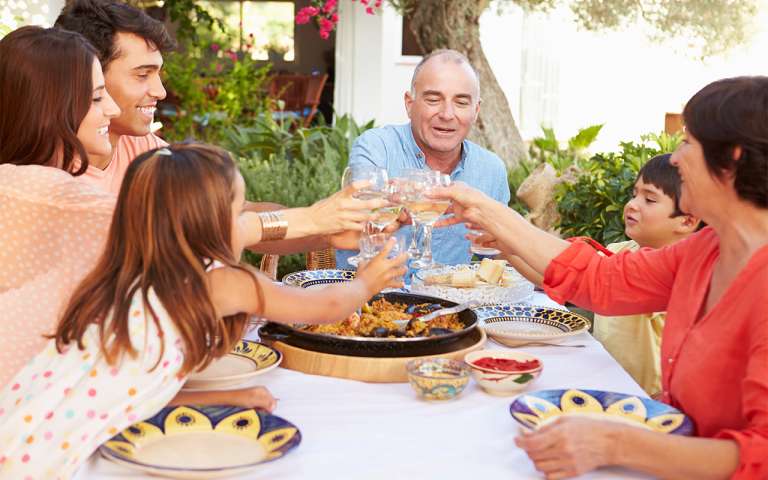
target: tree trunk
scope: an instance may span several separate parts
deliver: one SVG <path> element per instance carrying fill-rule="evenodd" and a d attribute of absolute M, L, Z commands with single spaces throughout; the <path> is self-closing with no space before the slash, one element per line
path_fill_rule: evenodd
<path fill-rule="evenodd" d="M 523 158 L 527 158 L 527 151 L 517 128 L 506 97 L 500 86 L 487 60 L 480 43 L 479 20 L 481 14 L 488 6 L 488 0 L 409 0 L 405 9 L 409 14 L 411 28 L 423 51 L 428 52 L 442 48 L 454 49 L 465 54 L 479 73 L 480 78 L 482 103 L 479 116 L 470 134 L 470 139 L 496 153 L 506 164 L 508 168 L 515 168 Z"/>

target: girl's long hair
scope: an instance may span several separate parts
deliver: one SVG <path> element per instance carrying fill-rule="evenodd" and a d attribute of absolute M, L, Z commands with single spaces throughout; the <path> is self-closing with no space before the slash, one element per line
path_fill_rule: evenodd
<path fill-rule="evenodd" d="M 226 266 L 245 270 L 234 256 L 232 246 L 232 204 L 235 193 L 236 166 L 228 153 L 216 147 L 199 144 L 180 144 L 147 152 L 136 158 L 128 169 L 119 194 L 104 253 L 93 270 L 78 287 L 65 311 L 54 336 L 58 351 L 73 341 L 83 350 L 83 337 L 90 324 L 99 325 L 100 345 L 109 364 L 114 364 L 125 352 L 135 357 L 137 352 L 131 344 L 129 332 L 129 309 L 135 293 L 140 289 L 145 307 L 149 312 L 161 336 L 163 332 L 159 321 L 147 298 L 152 288 L 183 338 L 185 357 L 180 376 L 206 366 L 214 359 L 226 354 L 242 336 L 247 319 L 246 313 L 218 319 L 208 290 L 205 272 L 215 260 Z M 254 277 L 254 284 L 259 305 L 263 305 L 263 294 Z"/>

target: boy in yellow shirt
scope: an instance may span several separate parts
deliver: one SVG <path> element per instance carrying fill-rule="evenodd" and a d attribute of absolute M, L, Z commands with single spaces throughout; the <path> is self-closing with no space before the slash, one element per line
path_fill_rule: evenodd
<path fill-rule="evenodd" d="M 679 205 L 681 179 L 676 168 L 670 164 L 670 153 L 652 158 L 640 170 L 633 188 L 632 197 L 624 208 L 625 233 L 631 240 L 607 245 L 607 249 L 614 253 L 642 248 L 661 248 L 687 237 L 699 228 L 700 220 L 681 211 Z M 661 391 L 660 351 L 661 334 L 664 326 L 665 312 L 649 313 L 615 317 L 595 315 L 593 335 L 651 397 Z M 534 271 L 517 256 L 508 259 L 512 265 L 531 281 L 539 285 L 543 282 L 541 274 Z"/>

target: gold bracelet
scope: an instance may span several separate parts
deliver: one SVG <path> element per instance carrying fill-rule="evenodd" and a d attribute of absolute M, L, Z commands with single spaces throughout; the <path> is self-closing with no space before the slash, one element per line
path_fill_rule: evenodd
<path fill-rule="evenodd" d="M 280 211 L 271 211 L 269 212 L 262 212 L 258 213 L 262 227 L 262 241 L 280 240 L 285 238 L 286 234 L 287 234 L 288 224 L 284 217 L 284 213 Z"/>

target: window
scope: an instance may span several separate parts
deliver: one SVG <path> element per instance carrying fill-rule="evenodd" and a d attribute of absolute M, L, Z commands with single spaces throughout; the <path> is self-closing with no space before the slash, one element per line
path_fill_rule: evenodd
<path fill-rule="evenodd" d="M 294 25 L 294 3 L 290 1 L 212 1 L 200 1 L 200 5 L 208 11 L 216 18 L 222 20 L 228 32 L 236 32 L 232 41 L 227 47 L 240 50 L 247 49 L 251 51 L 252 58 L 256 60 L 280 60 L 291 62 L 295 60 Z"/>
<path fill-rule="evenodd" d="M 410 22 L 408 18 L 404 16 L 402 19 L 402 40 L 401 55 L 408 56 L 423 56 L 424 53 L 417 41 L 415 36 L 411 30 L 410 26 Z"/>

